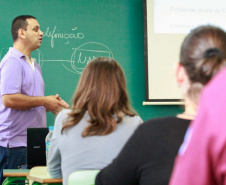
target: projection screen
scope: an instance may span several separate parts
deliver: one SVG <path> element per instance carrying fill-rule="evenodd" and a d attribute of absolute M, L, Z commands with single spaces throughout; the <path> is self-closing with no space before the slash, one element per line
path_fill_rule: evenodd
<path fill-rule="evenodd" d="M 211 0 L 143 0 L 144 8 L 144 27 L 145 57 L 145 76 L 146 88 L 144 105 L 153 104 L 151 105 L 164 104 L 183 104 L 183 98 L 182 93 L 176 82 L 175 75 L 175 68 L 176 64 L 179 60 L 179 53 L 181 44 L 186 35 L 197 26 L 209 24 L 219 26 L 225 30 L 226 28 L 225 18 L 226 14 L 226 1 L 218 0 L 213 1 Z"/>

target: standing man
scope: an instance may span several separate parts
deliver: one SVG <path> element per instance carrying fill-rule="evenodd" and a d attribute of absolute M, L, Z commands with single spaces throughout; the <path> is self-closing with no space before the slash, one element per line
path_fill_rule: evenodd
<path fill-rule="evenodd" d="M 0 184 L 4 180 L 2 176 L 3 169 L 16 169 L 21 165 L 26 164 L 26 146 L 27 128 L 32 127 L 46 127 L 46 111 L 50 111 L 56 115 L 62 108 L 67 108 L 70 106 L 58 96 L 60 95 L 50 96 L 44 96 L 44 82 L 42 76 L 40 67 L 30 55 L 35 50 L 41 46 L 43 33 L 40 29 L 40 26 L 35 17 L 26 15 L 22 15 L 15 18 L 12 23 L 11 32 L 13 40 L 13 46 L 2 60 L 0 67 L 0 93 L 1 97 L 0 102 Z"/>

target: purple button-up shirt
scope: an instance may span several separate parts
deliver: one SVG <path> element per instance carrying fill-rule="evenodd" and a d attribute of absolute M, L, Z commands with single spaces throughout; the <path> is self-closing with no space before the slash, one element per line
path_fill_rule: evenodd
<path fill-rule="evenodd" d="M 14 48 L 10 48 L 8 52 L 1 62 L 0 67 L 0 95 L 21 93 L 22 94 L 30 96 L 44 96 L 44 82 L 42 77 L 41 70 L 40 66 L 35 62 L 34 67 L 34 71 L 25 58 L 25 55 L 21 53 L 21 52 Z M 46 109 L 42 106 L 22 111 L 4 107 L 2 100 L 0 97 L 0 146 L 7 147 L 8 143 L 10 148 L 23 146 L 27 146 L 27 128 L 42 127 L 46 127 Z"/>

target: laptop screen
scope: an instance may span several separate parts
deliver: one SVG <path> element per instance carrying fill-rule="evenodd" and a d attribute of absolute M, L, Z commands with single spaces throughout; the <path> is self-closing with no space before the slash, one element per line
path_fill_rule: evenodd
<path fill-rule="evenodd" d="M 46 154 L 45 139 L 49 131 L 48 128 L 28 128 L 27 131 L 27 168 L 31 168 L 35 166 L 46 166 Z"/>

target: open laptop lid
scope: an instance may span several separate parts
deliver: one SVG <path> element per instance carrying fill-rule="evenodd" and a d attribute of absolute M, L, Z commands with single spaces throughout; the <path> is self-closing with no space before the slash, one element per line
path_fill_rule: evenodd
<path fill-rule="evenodd" d="M 48 128 L 28 128 L 27 131 L 27 168 L 29 168 L 29 169 L 35 166 L 46 166 L 46 152 L 45 143 L 45 139 L 49 131 Z"/>

